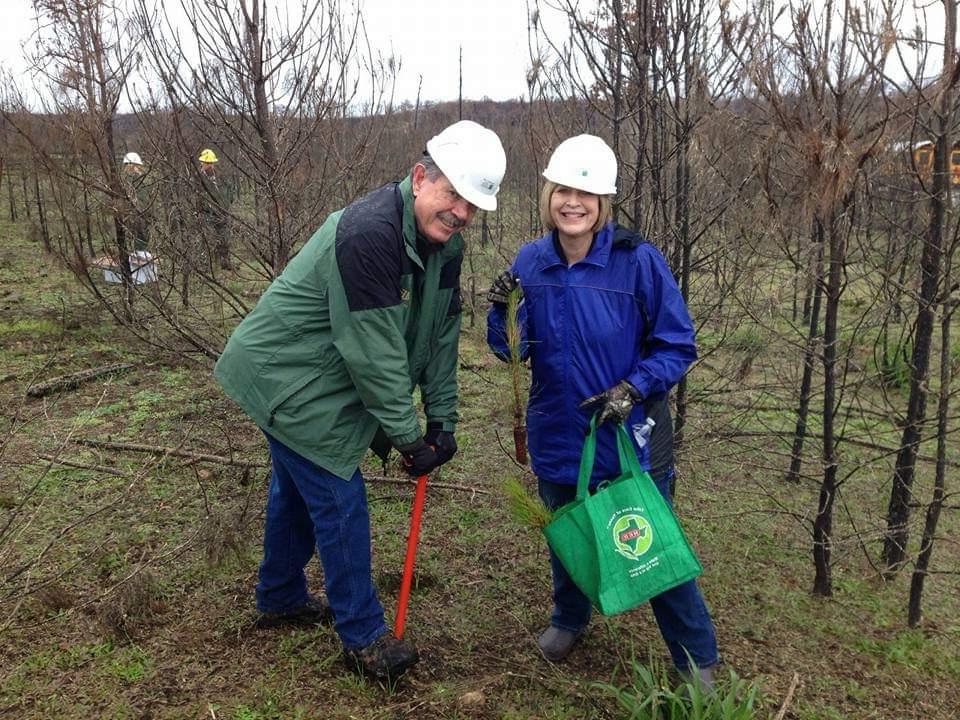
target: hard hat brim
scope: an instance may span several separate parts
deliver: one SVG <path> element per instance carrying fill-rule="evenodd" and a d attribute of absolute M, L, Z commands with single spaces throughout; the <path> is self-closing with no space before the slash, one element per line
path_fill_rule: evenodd
<path fill-rule="evenodd" d="M 466 183 L 459 184 L 452 179 L 448 178 L 456 191 L 471 204 L 482 210 L 489 211 L 494 211 L 497 207 L 497 200 L 495 195 L 485 195 L 477 192 L 472 188 L 468 186 L 460 187 Z"/>
<path fill-rule="evenodd" d="M 500 140 L 494 132 L 472 121 L 462 120 L 446 128 L 427 142 L 426 147 L 427 152 L 461 197 L 479 209 L 489 211 L 497 209 L 496 196 L 504 175 L 506 159 Z"/>
<path fill-rule="evenodd" d="M 597 195 L 616 195 L 616 187 L 614 186 L 592 184 L 588 182 L 583 182 L 576 178 L 564 177 L 559 174 L 550 173 L 549 169 L 543 171 L 542 176 L 546 179 L 558 185 L 575 189 Z"/>

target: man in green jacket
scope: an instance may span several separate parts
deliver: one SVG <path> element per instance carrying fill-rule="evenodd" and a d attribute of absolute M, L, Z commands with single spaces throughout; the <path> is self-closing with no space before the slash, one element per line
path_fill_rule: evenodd
<path fill-rule="evenodd" d="M 493 210 L 505 167 L 505 154 L 497 135 L 476 123 L 461 120 L 434 136 L 406 179 L 382 187 L 331 215 L 278 277 L 232 335 L 214 371 L 225 390 L 265 432 L 270 446 L 273 471 L 266 514 L 264 552 L 257 589 L 258 625 L 309 624 L 333 617 L 349 668 L 381 680 L 395 679 L 419 660 L 414 646 L 389 634 L 372 580 L 369 519 L 364 482 L 358 466 L 368 447 L 385 457 L 392 446 L 398 449 L 411 476 L 423 475 L 449 460 L 456 451 L 457 395 L 456 371 L 461 309 L 459 282 L 464 245 L 460 232 L 480 209 Z M 304 568 L 316 548 L 323 566 L 327 603 L 308 593 Z M 422 433 L 411 393 L 419 385 L 426 421 L 426 433 Z"/>

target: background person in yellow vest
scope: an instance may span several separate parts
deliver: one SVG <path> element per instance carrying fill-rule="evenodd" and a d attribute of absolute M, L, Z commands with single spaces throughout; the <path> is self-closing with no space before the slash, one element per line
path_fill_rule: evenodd
<path fill-rule="evenodd" d="M 199 155 L 201 185 L 198 190 L 197 211 L 204 239 L 212 252 L 211 256 L 219 262 L 221 268 L 228 269 L 232 268 L 229 210 L 233 200 L 233 192 L 229 184 L 217 171 L 218 157 L 212 149 L 204 148 Z"/>

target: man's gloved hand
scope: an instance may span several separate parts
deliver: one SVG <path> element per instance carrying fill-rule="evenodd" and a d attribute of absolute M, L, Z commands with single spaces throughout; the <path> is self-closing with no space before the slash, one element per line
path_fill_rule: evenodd
<path fill-rule="evenodd" d="M 599 410 L 598 426 L 610 420 L 620 423 L 624 422 L 630 414 L 635 404 L 641 400 L 640 394 L 632 384 L 625 380 L 603 392 L 589 397 L 580 404 L 580 409 Z"/>
<path fill-rule="evenodd" d="M 444 464 L 450 460 L 455 454 L 458 448 L 453 432 L 442 430 L 442 424 L 427 422 L 427 431 L 424 437 L 424 441 L 429 445 L 433 446 L 436 450 L 440 465 Z"/>
<path fill-rule="evenodd" d="M 487 295 L 488 302 L 494 303 L 507 304 L 509 300 L 510 293 L 519 286 L 519 279 L 508 270 L 499 274 L 492 283 Z"/>
<path fill-rule="evenodd" d="M 422 438 L 418 438 L 415 442 L 396 448 L 402 454 L 404 470 L 412 476 L 417 477 L 427 474 L 437 467 L 442 463 L 436 450 L 432 447 Z"/>

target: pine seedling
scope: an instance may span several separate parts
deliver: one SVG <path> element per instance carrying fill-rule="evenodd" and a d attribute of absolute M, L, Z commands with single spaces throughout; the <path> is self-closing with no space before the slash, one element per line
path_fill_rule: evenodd
<path fill-rule="evenodd" d="M 512 400 L 513 430 L 516 461 L 524 466 L 528 461 L 522 390 L 522 383 L 521 336 L 518 319 L 518 311 L 521 294 L 520 288 L 516 287 L 509 294 L 506 312 L 506 323 L 507 341 L 510 352 L 510 370 L 513 396 Z"/>
<path fill-rule="evenodd" d="M 508 507 L 513 518 L 520 525 L 540 531 L 552 521 L 552 513 L 539 498 L 531 494 L 520 480 L 515 478 L 510 478 L 503 482 L 503 489 L 508 502 Z"/>

